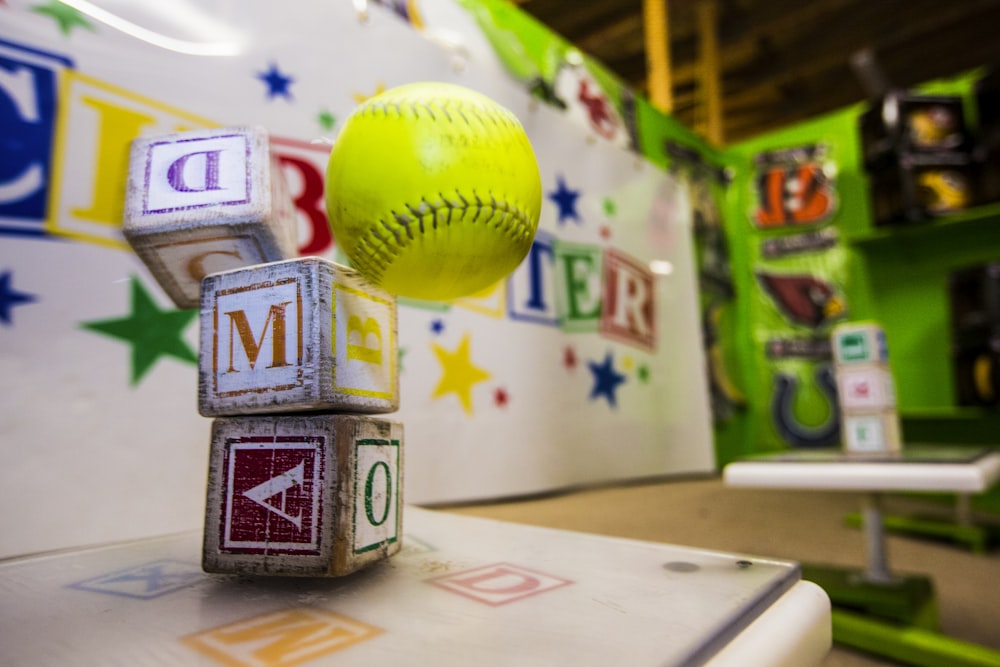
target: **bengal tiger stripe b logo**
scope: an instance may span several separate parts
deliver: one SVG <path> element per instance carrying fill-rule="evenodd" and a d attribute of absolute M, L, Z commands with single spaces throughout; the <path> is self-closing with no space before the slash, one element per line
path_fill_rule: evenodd
<path fill-rule="evenodd" d="M 804 163 L 806 164 L 771 166 L 758 173 L 756 182 L 758 205 L 752 216 L 754 224 L 759 228 L 768 228 L 817 224 L 827 219 L 834 210 L 835 198 L 831 181 L 818 163 Z"/>

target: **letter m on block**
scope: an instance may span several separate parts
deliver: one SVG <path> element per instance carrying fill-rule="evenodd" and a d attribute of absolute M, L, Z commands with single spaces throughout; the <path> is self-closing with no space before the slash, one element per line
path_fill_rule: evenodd
<path fill-rule="evenodd" d="M 216 390 L 221 395 L 280 390 L 297 385 L 300 377 L 303 354 L 303 339 L 302 304 L 299 281 L 293 277 L 276 281 L 265 281 L 217 293 L 213 306 L 213 362 Z"/>

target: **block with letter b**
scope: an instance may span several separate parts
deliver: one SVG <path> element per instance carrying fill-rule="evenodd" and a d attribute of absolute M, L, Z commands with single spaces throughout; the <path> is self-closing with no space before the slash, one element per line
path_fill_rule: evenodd
<path fill-rule="evenodd" d="M 297 222 L 293 203 L 275 155 L 270 150 L 268 133 L 260 128 L 236 127 L 185 132 L 133 140 L 131 148 L 123 225 L 124 236 L 178 308 L 198 308 L 201 279 L 207 274 L 245 266 L 297 257 Z"/>
<path fill-rule="evenodd" d="M 318 257 L 306 257 L 209 275 L 204 279 L 202 288 L 199 375 L 199 412 L 204 416 L 214 416 L 319 410 L 384 414 L 399 409 L 399 384 L 397 368 L 397 307 L 395 297 L 370 284 L 352 269 Z"/>
<path fill-rule="evenodd" d="M 320 413 L 314 414 L 241 416 L 217 419 L 213 421 L 203 551 L 203 568 L 206 572 L 282 576 L 342 576 L 399 552 L 401 547 L 403 444 L 403 427 L 399 422 L 363 415 Z"/>

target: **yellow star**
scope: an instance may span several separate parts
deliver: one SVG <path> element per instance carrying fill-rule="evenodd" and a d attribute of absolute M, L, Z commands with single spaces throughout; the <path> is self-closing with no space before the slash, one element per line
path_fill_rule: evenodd
<path fill-rule="evenodd" d="M 438 398 L 449 393 L 455 393 L 462 403 L 465 413 L 473 414 L 471 390 L 474 384 L 487 380 L 491 377 L 490 373 L 474 365 L 470 358 L 469 334 L 465 334 L 457 349 L 451 353 L 435 343 L 431 343 L 435 353 L 443 369 L 443 373 L 433 394 L 433 398 Z"/>
<path fill-rule="evenodd" d="M 385 91 L 387 86 L 382 82 L 377 82 L 375 92 L 371 95 L 367 95 L 358 92 L 352 93 L 352 97 L 357 104 L 361 104 L 373 97 Z"/>

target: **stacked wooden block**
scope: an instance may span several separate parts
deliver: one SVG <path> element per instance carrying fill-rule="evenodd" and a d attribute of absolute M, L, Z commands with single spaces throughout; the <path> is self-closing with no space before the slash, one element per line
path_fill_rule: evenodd
<path fill-rule="evenodd" d="M 123 230 L 130 243 L 179 308 L 200 307 L 198 412 L 213 418 L 202 567 L 209 572 L 249 574 L 335 576 L 347 574 L 399 551 L 401 545 L 403 429 L 400 423 L 372 415 L 399 409 L 396 298 L 369 284 L 353 270 L 318 257 L 297 258 L 294 210 L 263 129 L 230 128 L 176 134 L 133 142 Z"/>
<path fill-rule="evenodd" d="M 843 449 L 850 454 L 896 454 L 902 451 L 902 446 L 894 383 L 888 361 L 888 353 L 884 330 L 875 323 L 846 323 L 836 326 L 831 334 L 840 409 Z"/>

